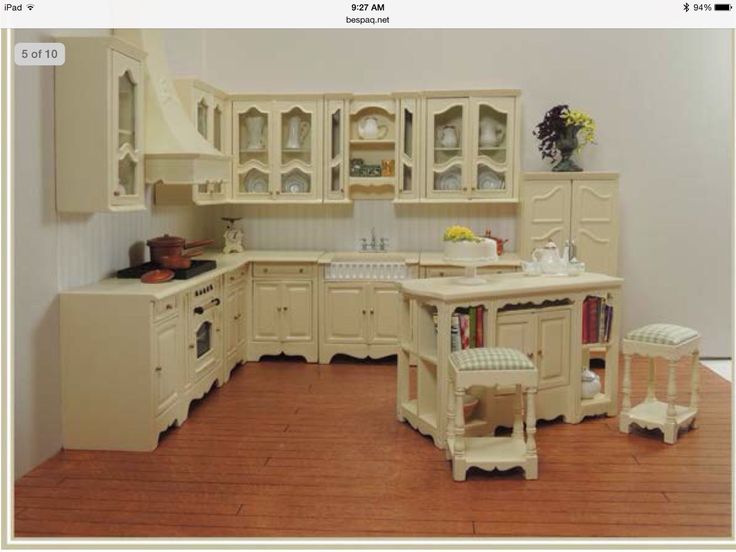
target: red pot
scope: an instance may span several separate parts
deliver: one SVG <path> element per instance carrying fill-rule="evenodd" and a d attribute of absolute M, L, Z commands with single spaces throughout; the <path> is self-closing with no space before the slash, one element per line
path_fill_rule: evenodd
<path fill-rule="evenodd" d="M 214 240 L 203 240 L 188 242 L 183 238 L 166 234 L 146 241 L 150 249 L 150 257 L 152 262 L 162 264 L 162 258 L 166 256 L 171 257 L 193 256 L 201 253 L 201 251 L 185 253 L 185 249 L 204 246 L 214 243 Z"/>

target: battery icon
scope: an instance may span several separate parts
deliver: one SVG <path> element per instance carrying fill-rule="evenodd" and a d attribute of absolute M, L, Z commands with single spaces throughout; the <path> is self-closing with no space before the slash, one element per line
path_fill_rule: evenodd
<path fill-rule="evenodd" d="M 717 11 L 729 11 L 733 8 L 731 4 L 714 4 L 714 10 Z"/>

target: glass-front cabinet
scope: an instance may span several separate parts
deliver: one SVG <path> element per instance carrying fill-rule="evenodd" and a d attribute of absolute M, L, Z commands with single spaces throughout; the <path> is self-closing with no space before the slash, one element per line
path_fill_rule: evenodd
<path fill-rule="evenodd" d="M 420 182 L 424 172 L 422 164 L 423 158 L 421 154 L 422 134 L 422 121 L 420 113 L 421 100 L 418 95 L 400 97 L 399 104 L 400 122 L 399 135 L 399 165 L 397 169 L 398 182 L 395 202 L 415 202 L 419 200 L 420 194 Z"/>
<path fill-rule="evenodd" d="M 300 99 L 257 101 L 242 100 L 234 102 L 233 111 L 235 131 L 234 143 L 236 156 L 234 200 L 238 202 L 283 201 L 321 201 L 320 163 L 321 159 L 321 102 L 316 99 Z"/>
<path fill-rule="evenodd" d="M 325 100 L 323 133 L 324 137 L 323 151 L 324 159 L 322 177 L 323 175 L 323 196 L 325 202 L 349 202 L 348 189 L 346 180 L 348 175 L 347 160 L 346 107 L 346 102 L 343 98 L 326 96 Z"/>
<path fill-rule="evenodd" d="M 56 207 L 58 211 L 82 213 L 129 211 L 145 209 L 144 156 L 144 75 L 143 64 L 145 53 L 132 44 L 113 36 L 100 37 L 64 37 L 59 39 L 65 46 L 67 55 L 65 64 L 54 68 L 54 95 Z"/>
<path fill-rule="evenodd" d="M 518 103 L 515 91 L 501 91 L 500 93 L 463 97 L 429 97 L 426 101 L 426 157 L 425 172 L 426 198 L 431 201 L 456 200 L 514 201 L 517 194 L 515 182 L 518 171 Z"/>
<path fill-rule="evenodd" d="M 469 133 L 468 122 L 469 100 L 465 98 L 428 98 L 427 103 L 427 156 L 426 175 L 427 197 L 431 199 L 442 199 L 465 198 L 469 195 L 470 179 L 468 174 L 469 148 Z"/>

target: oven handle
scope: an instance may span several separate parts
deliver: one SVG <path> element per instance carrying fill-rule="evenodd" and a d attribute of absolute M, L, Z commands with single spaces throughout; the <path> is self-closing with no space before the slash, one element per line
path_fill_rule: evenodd
<path fill-rule="evenodd" d="M 199 306 L 194 308 L 194 313 L 197 314 L 202 314 L 206 311 L 210 309 L 220 305 L 221 302 L 219 298 L 215 298 L 206 305 L 204 306 Z"/>

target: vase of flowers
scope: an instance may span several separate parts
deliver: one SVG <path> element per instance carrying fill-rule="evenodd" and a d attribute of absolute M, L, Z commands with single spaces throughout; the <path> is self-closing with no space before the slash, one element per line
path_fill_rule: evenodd
<path fill-rule="evenodd" d="M 557 162 L 551 169 L 556 172 L 571 172 L 582 171 L 581 167 L 572 159 L 573 154 L 589 143 L 595 143 L 595 122 L 591 117 L 582 111 L 571 109 L 565 103 L 554 107 L 545 113 L 543 121 L 538 124 L 533 132 L 540 142 L 538 147 L 543 159 L 548 158 Z"/>

